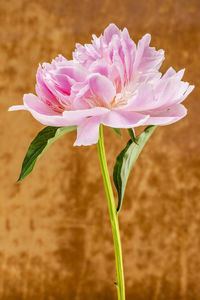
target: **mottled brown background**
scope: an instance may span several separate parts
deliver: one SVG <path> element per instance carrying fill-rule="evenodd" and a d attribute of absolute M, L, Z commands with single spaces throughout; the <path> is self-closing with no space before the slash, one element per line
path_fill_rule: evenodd
<path fill-rule="evenodd" d="M 0 161 L 0 300 L 95 300 L 109 300 L 116 299 L 115 280 L 115 267 L 112 240 L 104 189 L 98 164 L 96 146 L 72 148 L 75 132 L 64 137 L 51 147 L 37 165 L 33 173 L 22 183 L 16 184 L 22 160 L 30 142 L 42 127 L 27 112 L 7 113 L 7 108 L 14 104 L 20 104 L 24 93 L 34 91 L 35 73 L 39 62 L 50 61 L 60 52 L 70 59 L 76 42 L 90 42 L 92 32 L 99 35 L 110 22 L 114 22 L 122 28 L 127 27 L 136 42 L 146 32 L 152 33 L 152 45 L 166 50 L 166 56 L 163 71 L 172 65 L 178 70 L 186 66 L 186 73 L 184 79 L 196 85 L 196 89 L 185 103 L 189 112 L 187 118 L 176 124 L 157 129 L 138 161 L 130 177 L 123 207 L 120 216 L 120 224 L 123 247 L 127 300 L 200 300 L 200 292 L 200 128 L 199 89 L 200 67 L 200 0 L 142 0 L 138 1 L 106 0 L 40 0 L 36 1 L 18 0 L 1 0 L 0 5 L 0 132 L 1 136 Z M 112 173 L 115 157 L 125 144 L 128 137 L 124 132 L 124 139 L 120 140 L 110 129 L 105 128 L 105 140 L 109 165 Z"/>

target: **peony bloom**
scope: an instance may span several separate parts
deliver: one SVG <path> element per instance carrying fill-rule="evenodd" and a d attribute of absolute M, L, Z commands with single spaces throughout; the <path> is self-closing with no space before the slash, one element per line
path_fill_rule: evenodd
<path fill-rule="evenodd" d="M 110 24 L 98 39 L 94 34 L 92 43 L 84 46 L 78 44 L 73 55 L 73 60 L 69 61 L 61 56 L 53 60 L 51 64 L 46 63 L 38 67 L 36 89 L 37 96 L 30 94 L 24 95 L 24 105 L 14 106 L 9 110 L 18 110 L 23 109 L 27 110 L 40 122 L 45 125 L 56 126 L 64 126 L 77 125 L 77 138 L 74 145 L 88 145 L 97 143 L 100 123 L 110 127 L 123 128 L 133 128 L 142 125 L 167 125 L 176 122 L 185 116 L 187 112 L 185 108 L 181 103 L 195 87 L 181 80 L 184 73 L 184 69 L 176 73 L 172 67 L 163 75 L 158 71 L 164 59 L 164 52 L 149 46 L 150 42 L 150 35 L 146 34 L 136 45 L 130 37 L 126 28 L 121 31 L 114 24 Z"/>

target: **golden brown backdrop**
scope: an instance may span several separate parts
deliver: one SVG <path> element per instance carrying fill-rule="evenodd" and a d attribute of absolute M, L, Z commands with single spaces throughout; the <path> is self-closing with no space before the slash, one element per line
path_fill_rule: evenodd
<path fill-rule="evenodd" d="M 60 53 L 70 59 L 76 42 L 85 43 L 90 41 L 92 32 L 99 35 L 109 23 L 113 22 L 122 28 L 126 25 L 135 42 L 147 32 L 152 33 L 152 45 L 166 50 L 166 59 L 163 70 L 173 65 L 177 71 L 186 66 L 186 73 L 184 79 L 196 85 L 196 89 L 185 103 L 188 110 L 188 116 L 177 124 L 158 128 L 140 157 L 130 177 L 123 207 L 120 216 L 120 224 L 123 247 L 126 282 L 127 300 L 200 300 L 200 129 L 199 89 L 200 69 L 200 0 L 142 0 L 138 1 L 106 0 L 40 0 L 36 1 L 18 0 L 0 0 L 0 112 L 1 116 L 0 183 L 0 300 L 91 300 L 95 299 L 108 300 L 116 299 L 115 282 L 115 267 L 112 240 L 105 195 L 97 158 L 96 146 L 73 148 L 75 132 L 63 137 L 51 147 L 37 165 L 33 173 L 23 183 L 15 184 L 23 158 L 30 142 L 42 127 L 26 112 L 8 113 L 7 108 L 12 105 L 21 103 L 23 94 L 34 91 L 35 75 L 39 62 L 49 61 Z M 124 133 L 123 142 L 109 128 L 105 128 L 105 140 L 109 165 L 111 173 L 115 158 L 126 142 L 128 136 Z"/>

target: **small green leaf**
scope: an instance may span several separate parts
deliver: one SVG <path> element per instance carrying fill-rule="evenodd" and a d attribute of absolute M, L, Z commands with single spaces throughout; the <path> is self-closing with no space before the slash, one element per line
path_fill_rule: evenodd
<path fill-rule="evenodd" d="M 129 140 L 126 146 L 117 157 L 113 172 L 113 178 L 118 194 L 118 204 L 117 209 L 118 213 L 121 208 L 125 191 L 125 189 L 130 172 L 145 144 L 147 142 L 151 135 L 153 133 L 157 126 L 152 125 L 147 127 L 146 127 L 142 134 L 135 138 L 136 140 L 135 142 L 131 140 Z"/>
<path fill-rule="evenodd" d="M 53 142 L 54 142 L 60 137 L 67 133 L 72 131 L 76 129 L 76 126 L 64 127 L 53 127 L 50 126 L 46 127 L 42 130 L 39 133 L 31 143 L 29 147 L 23 162 L 21 172 L 19 177 L 18 182 L 24 179 L 33 169 L 36 162 L 43 154 L 49 147 Z"/>
<path fill-rule="evenodd" d="M 122 138 L 122 136 L 121 129 L 119 128 L 115 128 L 111 127 L 116 134 Z"/>
<path fill-rule="evenodd" d="M 132 141 L 136 143 L 137 145 L 136 137 L 132 128 L 129 128 L 127 129 Z"/>

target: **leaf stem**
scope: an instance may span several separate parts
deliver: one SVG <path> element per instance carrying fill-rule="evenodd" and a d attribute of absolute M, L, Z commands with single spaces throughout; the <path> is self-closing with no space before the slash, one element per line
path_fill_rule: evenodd
<path fill-rule="evenodd" d="M 111 225 L 112 229 L 114 245 L 115 256 L 116 266 L 116 270 L 117 280 L 116 284 L 117 288 L 118 300 L 125 300 L 125 286 L 124 277 L 123 266 L 122 253 L 120 237 L 118 220 L 118 216 L 115 203 L 114 196 L 111 183 L 107 164 L 104 146 L 103 133 L 103 127 L 101 123 L 99 133 L 99 138 L 97 146 L 98 148 L 98 152 L 101 169 L 103 180 L 108 202 L 108 206 Z"/>

